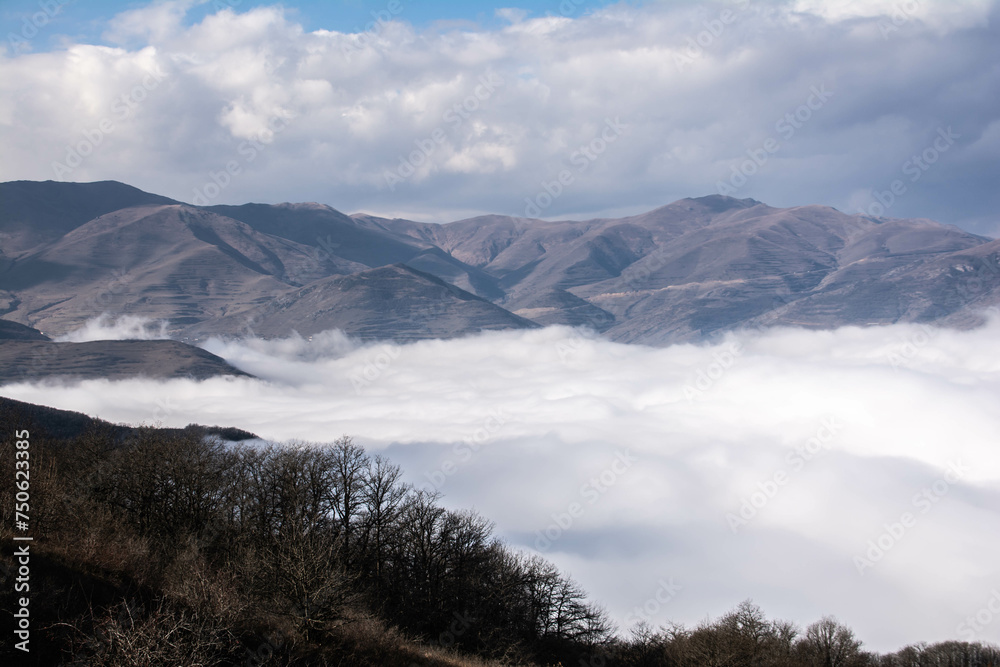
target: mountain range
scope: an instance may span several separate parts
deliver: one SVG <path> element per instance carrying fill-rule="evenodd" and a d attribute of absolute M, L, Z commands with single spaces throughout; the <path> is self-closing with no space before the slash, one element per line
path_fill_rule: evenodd
<path fill-rule="evenodd" d="M 164 319 L 173 338 L 195 342 L 211 335 L 309 335 L 335 327 L 361 339 L 407 339 L 450 337 L 486 330 L 531 328 L 553 324 L 585 325 L 616 341 L 659 345 L 704 339 L 743 326 L 790 325 L 814 328 L 933 321 L 966 328 L 981 322 L 981 309 L 1000 304 L 1000 242 L 926 219 L 897 219 L 847 214 L 825 206 L 774 208 L 757 201 L 716 195 L 681 200 L 643 214 L 615 219 L 548 221 L 492 215 L 442 224 L 344 214 L 322 203 L 196 207 L 116 182 L 78 183 L 16 181 L 0 184 L 0 317 L 59 336 L 104 313 Z"/>

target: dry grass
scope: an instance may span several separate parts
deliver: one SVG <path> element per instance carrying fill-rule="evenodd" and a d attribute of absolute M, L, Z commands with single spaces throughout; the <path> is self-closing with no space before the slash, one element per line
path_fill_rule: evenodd
<path fill-rule="evenodd" d="M 331 630 L 331 636 L 340 647 L 340 657 L 346 661 L 340 664 L 367 664 L 388 667 L 500 667 L 524 663 L 508 661 L 492 661 L 461 654 L 448 648 L 416 641 L 393 627 L 387 625 L 379 619 L 365 615 L 355 617 Z"/>

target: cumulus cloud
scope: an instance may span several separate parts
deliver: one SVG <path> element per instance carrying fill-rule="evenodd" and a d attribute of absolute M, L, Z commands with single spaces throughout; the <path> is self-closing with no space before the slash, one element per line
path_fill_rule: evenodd
<path fill-rule="evenodd" d="M 158 0 L 140 8 L 125 11 L 113 17 L 104 36 L 109 42 L 120 44 L 127 44 L 133 41 L 150 42 L 161 42 L 174 36 L 181 27 L 183 19 L 189 10 L 200 3 L 196 0 Z"/>
<path fill-rule="evenodd" d="M 813 331 L 782 329 L 733 335 L 712 345 L 677 345 L 661 349 L 615 344 L 570 328 L 490 333 L 456 340 L 362 345 L 336 332 L 282 340 L 210 341 L 205 347 L 261 379 L 89 382 L 60 386 L 6 385 L 6 396 L 133 423 L 154 419 L 175 427 L 196 422 L 238 426 L 270 439 L 328 441 L 346 433 L 403 464 L 411 483 L 440 489 L 451 506 L 476 508 L 492 519 L 511 543 L 541 552 L 579 579 L 623 626 L 642 618 L 655 625 L 671 619 L 692 624 L 727 610 L 748 596 L 773 614 L 806 624 L 832 612 L 876 649 L 894 649 L 908 642 L 956 639 L 1000 640 L 1000 619 L 975 629 L 965 620 L 983 609 L 1000 581 L 995 555 L 1000 549 L 1000 463 L 995 444 L 1000 425 L 1000 318 L 980 329 L 962 332 L 917 325 Z"/>
<path fill-rule="evenodd" d="M 861 18 L 867 19 L 877 18 L 900 24 L 915 19 L 943 30 L 948 30 L 986 24 L 992 4 L 989 0 L 965 0 L 961 2 L 950 2 L 946 0 L 797 0 L 793 6 L 796 11 L 815 15 L 837 22 Z M 892 28 L 883 28 L 891 32 Z"/>
<path fill-rule="evenodd" d="M 619 4 L 566 16 L 533 17 L 512 9 L 499 10 L 503 25 L 413 28 L 403 11 L 363 32 L 306 31 L 279 6 L 217 11 L 191 25 L 183 19 L 192 2 L 176 0 L 127 11 L 111 22 L 103 45 L 71 43 L 62 51 L 0 54 L 0 139 L 6 156 L 0 178 L 87 180 L 113 178 L 191 202 L 208 182 L 227 181 L 215 203 L 318 200 L 343 210 L 443 220 L 484 212 L 524 215 L 526 200 L 559 188 L 559 196 L 541 212 L 544 217 L 634 212 L 735 184 L 733 194 L 783 206 L 819 202 L 854 211 L 901 180 L 907 190 L 894 201 L 890 215 L 931 217 L 995 234 L 999 196 L 994 185 L 1000 84 L 997 2 L 990 0 L 967 2 L 751 2 Z M 905 163 L 932 147 L 940 128 L 959 135 L 951 149 L 907 172 Z M 601 133 L 608 119 L 618 119 L 628 129 L 614 144 L 601 144 Z M 810 97 L 815 86 L 824 86 L 834 94 L 819 107 Z M 732 171 L 757 156 L 744 183 Z M 503 81 L 487 91 L 482 77 Z"/>

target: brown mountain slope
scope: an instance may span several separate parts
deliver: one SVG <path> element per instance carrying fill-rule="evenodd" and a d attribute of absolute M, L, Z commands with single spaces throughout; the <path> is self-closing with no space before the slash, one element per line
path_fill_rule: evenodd
<path fill-rule="evenodd" d="M 16 200 L 17 215 L 0 215 L 0 316 L 59 335 L 104 312 L 169 319 L 173 334 L 246 333 L 248 320 L 267 324 L 253 330 L 278 335 L 336 325 L 367 338 L 446 337 L 483 329 L 525 326 L 525 318 L 539 324 L 589 325 L 618 341 L 658 344 L 699 339 L 749 324 L 788 324 L 823 328 L 908 321 L 941 321 L 968 327 L 979 320 L 973 309 L 1000 304 L 1000 274 L 992 240 L 928 220 L 902 220 L 849 215 L 823 205 L 777 209 L 753 200 L 713 196 L 682 200 L 639 215 L 616 219 L 545 221 L 490 215 L 439 225 L 361 215 L 349 217 L 324 204 L 295 204 L 200 207 L 146 200 L 157 197 L 119 184 L 0 183 L 0 194 Z M 429 297 L 427 290 L 445 294 L 429 277 L 482 298 Z M 102 211 L 98 217 L 81 222 L 83 215 Z M 126 208 L 106 210 L 124 201 Z"/>
<path fill-rule="evenodd" d="M 9 256 L 15 256 L 31 250 L 44 243 L 54 241 L 78 226 L 107 213 L 133 206 L 175 204 L 175 200 L 145 192 L 119 182 L 107 181 L 92 183 L 76 183 L 15 181 L 0 184 L 0 227 L 4 234 L 4 252 Z"/>
<path fill-rule="evenodd" d="M 133 207 L 110 213 L 83 224 L 40 251 L 18 261 L 0 277 L 0 287 L 18 294 L 21 304 L 10 317 L 54 333 L 64 332 L 105 311 L 168 319 L 176 327 L 226 315 L 230 309 L 249 306 L 270 299 L 302 281 L 329 274 L 310 255 L 306 247 L 258 233 L 245 224 L 211 213 L 182 205 Z"/>
<path fill-rule="evenodd" d="M 250 376 L 228 364 L 225 360 L 202 349 L 171 340 L 147 340 L 97 341 L 78 343 L 43 341 L 6 340 L 0 342 L 0 381 L 4 384 L 35 381 L 54 378 L 93 379 L 124 379 L 142 377 L 161 379 L 180 378 L 204 379 L 219 375 Z"/>
<path fill-rule="evenodd" d="M 978 321 L 971 309 L 1000 303 L 1000 271 L 989 272 L 990 240 L 928 220 L 879 219 L 848 215 L 823 205 L 776 209 L 752 200 L 714 196 L 682 200 L 643 214 L 619 219 L 551 222 L 489 216 L 437 226 L 357 215 L 360 221 L 402 234 L 431 240 L 495 278 L 507 294 L 497 302 L 517 314 L 545 323 L 589 324 L 615 340 L 660 344 L 693 339 L 752 323 L 788 324 L 827 328 L 848 324 L 884 324 L 899 321 L 931 321 L 948 316 L 953 323 Z M 965 253 L 973 253 L 983 270 L 975 296 L 958 279 L 969 272 Z"/>
<path fill-rule="evenodd" d="M 398 264 L 344 276 L 330 277 L 288 293 L 279 299 L 225 318 L 189 328 L 185 333 L 196 338 L 242 330 L 269 337 L 287 335 L 294 330 L 303 336 L 335 328 L 362 339 L 387 339 L 400 340 L 455 337 L 487 330 L 533 328 L 536 324 L 433 276 L 403 264 Z"/>

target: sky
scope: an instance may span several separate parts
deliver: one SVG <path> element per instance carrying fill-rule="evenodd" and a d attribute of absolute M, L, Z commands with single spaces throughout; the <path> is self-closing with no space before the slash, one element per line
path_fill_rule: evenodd
<path fill-rule="evenodd" d="M 1000 238 L 1000 5 L 994 0 L 758 0 L 604 3 L 569 0 L 513 4 L 384 2 L 78 2 L 0 1 L 0 180 L 120 181 L 197 205 L 317 201 L 345 211 L 441 222 L 487 213 L 551 219 L 630 215 L 686 197 L 720 193 L 781 206 L 824 204 L 846 211 L 930 218 Z M 909 642 L 954 639 L 1000 641 L 1000 618 L 987 607 L 1000 587 L 998 566 L 1000 319 L 986 327 L 962 333 L 909 325 L 828 331 L 777 330 L 736 335 L 712 345 L 657 348 L 616 344 L 562 326 L 395 346 L 358 344 L 335 331 L 304 340 L 210 342 L 206 347 L 260 378 L 5 385 L 2 395 L 129 423 L 216 424 L 245 428 L 269 439 L 329 442 L 346 433 L 403 465 L 411 482 L 441 489 L 449 506 L 477 508 L 515 546 L 540 552 L 570 574 L 624 627 L 637 620 L 694 624 L 751 598 L 770 615 L 806 625 L 829 613 L 854 628 L 870 648 L 892 651 Z M 120 320 L 90 322 L 73 339 L 163 335 L 160 325 Z"/>
<path fill-rule="evenodd" d="M 289 3 L 278 3 L 255 0 L 210 0 L 202 3 L 192 3 L 182 22 L 186 27 L 199 23 L 206 16 L 225 9 L 243 12 L 279 5 L 307 31 L 324 30 L 361 33 L 375 20 L 402 19 L 417 27 L 428 27 L 433 24 L 446 23 L 497 27 L 505 22 L 496 15 L 497 5 L 492 2 L 470 1 L 435 2 L 399 0 L 399 10 L 389 8 L 390 0 L 317 0 Z M 60 47 L 60 36 L 65 35 L 92 43 L 108 43 L 102 40 L 108 24 L 117 14 L 152 4 L 147 2 L 112 0 L 53 0 L 52 4 L 42 1 L 1 0 L 0 5 L 0 28 L 5 36 L 10 32 L 18 33 L 24 28 L 24 20 L 51 6 L 49 25 L 53 29 L 40 37 L 41 48 Z M 559 7 L 561 0 L 539 0 L 518 3 L 517 7 L 537 16 L 557 15 L 564 16 L 581 15 L 609 4 L 609 1 L 572 0 L 563 8 Z"/>
<path fill-rule="evenodd" d="M 658 348 L 613 343 L 567 327 L 490 333 L 447 341 L 361 345 L 334 331 L 306 339 L 211 341 L 205 347 L 259 378 L 4 385 L 4 396 L 97 415 L 113 421 L 182 427 L 191 422 L 235 426 L 278 441 L 330 442 L 345 434 L 401 465 L 411 484 L 441 491 L 449 508 L 474 508 L 496 523 L 499 534 L 517 548 L 541 553 L 578 581 L 625 631 L 640 619 L 655 627 L 673 620 L 691 627 L 750 598 L 771 617 L 792 620 L 801 628 L 829 614 L 851 627 L 871 650 L 889 651 L 917 641 L 1000 641 L 1000 616 L 988 606 L 1000 588 L 1000 461 L 995 452 L 1000 423 L 1000 319 L 995 314 L 989 326 L 963 332 L 911 325 L 814 331 L 779 329 L 733 335 L 713 345 Z M 69 339 L 162 337 L 158 324 L 123 318 L 91 322 Z"/>
<path fill-rule="evenodd" d="M 88 181 L 114 179 L 191 203 L 318 201 L 344 211 L 443 222 L 484 213 L 572 219 L 640 213 L 685 197 L 720 193 L 779 206 L 825 204 L 851 213 L 881 211 L 892 217 L 928 217 L 989 236 L 1000 236 L 1000 188 L 996 187 L 1000 149 L 1000 42 L 996 0 L 734 0 L 716 3 L 670 2 L 605 3 L 574 0 L 511 3 L 291 2 L 282 5 L 246 0 L 169 0 L 151 3 L 5 0 L 0 7 L 5 38 L 0 45 L 0 179 Z"/>

